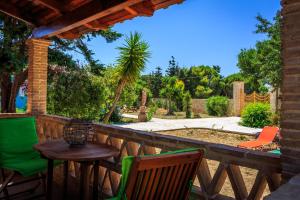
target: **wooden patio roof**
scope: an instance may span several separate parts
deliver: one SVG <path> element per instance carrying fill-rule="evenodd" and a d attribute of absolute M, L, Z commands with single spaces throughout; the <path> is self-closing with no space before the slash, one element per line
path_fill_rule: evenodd
<path fill-rule="evenodd" d="M 155 10 L 168 7 L 173 4 L 181 3 L 184 0 L 0 0 L 0 10 L 4 13 L 19 19 L 35 27 L 33 33 L 33 37 L 38 38 L 47 38 L 53 36 L 69 39 L 74 39 L 85 33 L 101 30 L 104 30 L 117 23 L 139 16 L 152 16 Z"/>

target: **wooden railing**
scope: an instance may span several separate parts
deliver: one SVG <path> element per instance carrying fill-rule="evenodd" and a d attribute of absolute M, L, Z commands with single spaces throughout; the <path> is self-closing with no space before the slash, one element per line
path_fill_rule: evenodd
<path fill-rule="evenodd" d="M 99 124 L 93 124 L 94 132 L 94 140 L 95 142 L 108 144 L 118 148 L 120 151 L 119 157 L 101 162 L 99 186 L 102 192 L 107 196 L 112 196 L 116 194 L 119 186 L 121 170 L 120 160 L 127 155 L 135 155 L 154 154 L 167 151 L 191 147 L 203 148 L 205 151 L 205 156 L 197 173 L 197 177 L 195 182 L 200 184 L 194 186 L 192 195 L 205 199 L 223 199 L 224 195 L 219 195 L 228 176 L 235 199 L 260 199 L 263 195 L 268 185 L 271 192 L 277 189 L 280 185 L 280 178 L 281 168 L 279 156 L 264 152 L 247 150 L 220 144 L 216 144 L 172 136 L 168 136 L 159 134 Z M 70 119 L 62 117 L 45 115 L 37 116 L 37 128 L 39 135 L 40 141 L 55 139 L 62 137 L 64 125 L 70 121 Z M 247 188 L 241 172 L 241 167 L 251 168 L 258 171 L 255 179 L 250 188 Z M 213 176 L 212 176 L 208 162 L 212 160 L 220 162 Z M 74 178 L 79 177 L 79 166 L 74 162 L 72 166 Z"/>

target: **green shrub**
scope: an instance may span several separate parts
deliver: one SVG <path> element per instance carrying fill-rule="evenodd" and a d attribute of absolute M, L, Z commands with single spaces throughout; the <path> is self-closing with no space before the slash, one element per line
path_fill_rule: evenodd
<path fill-rule="evenodd" d="M 112 122 L 116 122 L 114 123 L 119 122 L 123 119 L 122 118 L 121 109 L 118 105 L 113 112 L 111 116 L 109 121 Z"/>
<path fill-rule="evenodd" d="M 272 115 L 271 111 L 270 106 L 269 104 L 259 103 L 253 103 L 249 104 L 243 109 L 242 114 L 242 125 L 250 127 L 261 128 L 268 125 L 271 125 L 272 123 L 271 119 Z"/>
<path fill-rule="evenodd" d="M 206 104 L 206 109 L 209 115 L 216 116 L 223 116 L 227 115 L 229 103 L 229 99 L 227 97 L 221 96 L 215 96 L 208 98 Z"/>
<path fill-rule="evenodd" d="M 147 119 L 147 121 L 150 121 L 153 117 L 153 116 L 157 110 L 157 106 L 151 106 L 148 111 L 146 115 Z"/>
<path fill-rule="evenodd" d="M 122 115 L 120 106 L 117 106 L 113 112 L 109 120 L 109 122 L 116 123 L 121 122 L 122 119 Z M 102 108 L 100 111 L 100 117 L 99 115 L 100 120 L 99 120 L 101 123 L 105 115 L 108 111 L 108 109 Z"/>

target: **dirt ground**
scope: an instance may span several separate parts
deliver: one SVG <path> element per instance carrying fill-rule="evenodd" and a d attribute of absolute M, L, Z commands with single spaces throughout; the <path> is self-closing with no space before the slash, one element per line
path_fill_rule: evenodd
<path fill-rule="evenodd" d="M 187 130 L 164 131 L 158 133 L 164 134 L 193 139 L 214 143 L 224 144 L 232 146 L 236 146 L 240 143 L 246 141 L 253 140 L 256 138 L 253 136 L 249 136 L 230 133 L 211 130 L 199 129 L 185 129 Z M 240 167 L 248 192 L 249 193 L 254 182 L 257 174 L 257 170 L 252 169 L 243 167 Z M 234 197 L 234 194 L 228 176 L 226 181 L 220 193 L 227 196 Z M 208 162 L 211 174 L 213 176 L 219 164 L 220 163 L 216 161 L 208 160 Z M 269 194 L 268 185 L 264 193 L 264 196 Z M 196 179 L 195 184 L 199 186 L 199 183 Z"/>

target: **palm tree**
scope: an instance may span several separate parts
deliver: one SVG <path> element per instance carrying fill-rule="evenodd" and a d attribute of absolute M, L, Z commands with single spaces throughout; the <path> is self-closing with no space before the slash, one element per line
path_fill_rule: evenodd
<path fill-rule="evenodd" d="M 118 57 L 117 62 L 119 69 L 119 76 L 120 78 L 115 92 L 115 96 L 111 107 L 109 111 L 105 116 L 102 122 L 107 124 L 118 102 L 123 90 L 126 85 L 135 83 L 139 76 L 141 72 L 145 67 L 146 63 L 150 57 L 149 46 L 146 42 L 141 40 L 141 34 L 136 32 L 134 33 L 130 33 L 130 36 L 125 38 L 125 44 L 121 47 L 116 48 L 120 51 L 120 56 Z"/>

